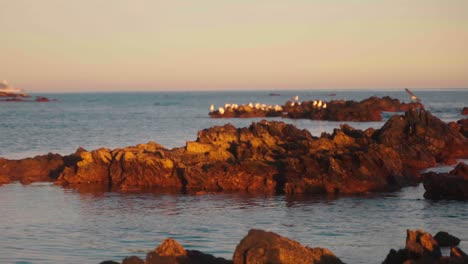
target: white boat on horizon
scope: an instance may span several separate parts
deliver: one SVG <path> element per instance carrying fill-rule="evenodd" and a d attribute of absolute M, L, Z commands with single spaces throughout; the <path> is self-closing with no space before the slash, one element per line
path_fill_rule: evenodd
<path fill-rule="evenodd" d="M 9 93 L 22 93 L 23 91 L 23 90 L 16 88 L 13 87 L 8 84 L 6 80 L 2 80 L 4 81 L 0 82 L 0 92 Z"/>

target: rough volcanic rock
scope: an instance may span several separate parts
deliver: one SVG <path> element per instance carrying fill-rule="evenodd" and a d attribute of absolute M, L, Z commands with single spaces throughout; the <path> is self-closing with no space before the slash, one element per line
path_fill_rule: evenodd
<path fill-rule="evenodd" d="M 425 190 L 424 197 L 427 199 L 431 199 L 436 200 L 441 199 L 468 200 L 468 165 L 461 161 L 454 169 L 448 173 L 442 173 L 428 172 L 423 175 L 423 183 Z"/>
<path fill-rule="evenodd" d="M 145 263 L 150 264 L 158 264 L 162 263 L 169 264 L 228 264 L 233 262 L 226 260 L 223 258 L 218 258 L 208 254 L 203 253 L 199 251 L 193 250 L 186 250 L 175 240 L 169 238 L 164 240 L 162 244 L 153 251 L 147 254 L 146 261 Z"/>
<path fill-rule="evenodd" d="M 330 250 L 322 248 L 311 248 L 303 246 L 299 243 L 274 233 L 253 229 L 249 231 L 248 235 L 241 240 L 234 253 L 233 260 L 234 264 L 242 264 L 283 263 L 281 264 L 309 263 L 313 264 L 324 263 L 330 264 L 337 263 L 343 263 L 340 259 L 335 256 Z"/>
<path fill-rule="evenodd" d="M 468 107 L 464 107 L 461 112 L 462 115 L 468 115 Z"/>
<path fill-rule="evenodd" d="M 439 246 L 444 247 L 449 247 L 458 246 L 460 242 L 460 239 L 446 232 L 442 231 L 439 231 L 434 237 L 434 238 L 437 242 Z"/>

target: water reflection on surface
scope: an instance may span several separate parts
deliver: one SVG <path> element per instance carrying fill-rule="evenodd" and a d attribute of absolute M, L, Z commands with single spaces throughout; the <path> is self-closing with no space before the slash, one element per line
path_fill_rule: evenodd
<path fill-rule="evenodd" d="M 50 184 L 36 184 L 25 186 L 18 184 L 0 186 L 0 214 L 2 218 L 0 228 L 0 263 L 97 263 L 107 259 L 122 260 L 124 256 L 135 255 L 144 257 L 146 252 L 153 249 L 167 237 L 176 238 L 186 249 L 195 249 L 230 259 L 236 246 L 252 227 L 265 229 L 296 240 L 311 247 L 327 247 L 347 263 L 376 263 L 382 261 L 390 249 L 403 247 L 407 228 L 420 228 L 433 233 L 443 230 L 456 235 L 463 240 L 468 242 L 468 206 L 466 202 L 432 202 L 422 199 L 423 186 L 405 188 L 402 192 L 337 198 L 301 196 L 295 197 L 229 194 L 186 195 L 166 193 L 145 193 L 123 194 L 112 192 L 96 192 L 61 188 Z M 467 249 L 467 243 L 463 242 L 461 247 Z"/>

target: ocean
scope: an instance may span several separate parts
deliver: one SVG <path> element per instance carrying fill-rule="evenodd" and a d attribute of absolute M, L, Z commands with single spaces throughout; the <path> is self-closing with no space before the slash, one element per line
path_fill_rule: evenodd
<path fill-rule="evenodd" d="M 391 248 L 403 248 L 407 229 L 422 229 L 429 232 L 446 231 L 462 239 L 461 249 L 468 250 L 468 206 L 467 202 L 451 201 L 434 202 L 423 199 L 423 186 L 405 188 L 399 192 L 335 198 L 319 197 L 299 197 L 227 194 L 211 194 L 199 196 L 164 193 L 146 193 L 134 194 L 83 192 L 42 183 L 25 186 L 14 183 L 0 187 L 0 263 L 96 263 L 110 259 L 121 261 L 125 256 L 136 255 L 144 258 L 146 252 L 152 250 L 167 237 L 176 238 L 186 249 L 195 249 L 221 257 L 231 259 L 236 246 L 251 228 L 265 229 L 298 241 L 307 246 L 328 248 L 346 263 L 381 263 Z M 361 90 L 303 91 L 183 92 L 95 93 L 77 94 L 40 94 L 58 101 L 46 103 L 22 103 L 0 102 L 0 157 L 14 159 L 49 153 L 71 154 L 79 147 L 91 150 L 103 147 L 112 149 L 154 141 L 168 148 L 181 147 L 188 141 L 196 140 L 197 132 L 205 128 L 230 123 L 238 127 L 244 127 L 263 119 L 283 121 L 308 130 L 315 136 L 332 131 L 344 122 L 297 120 L 278 118 L 212 119 L 207 116 L 210 104 L 219 106 L 229 103 L 252 103 L 281 104 L 297 95 L 300 100 L 324 100 L 345 99 L 360 100 L 373 96 L 389 96 L 408 102 L 410 98 L 403 90 L 379 91 Z M 446 90 L 414 90 L 427 109 L 446 122 L 460 120 L 462 107 L 468 106 L 468 89 Z M 346 122 L 357 129 L 380 128 L 387 119 L 395 113 L 384 113 L 382 122 Z M 451 167 L 438 167 L 437 171 L 446 171 Z M 271 97 L 270 92 L 279 93 Z"/>

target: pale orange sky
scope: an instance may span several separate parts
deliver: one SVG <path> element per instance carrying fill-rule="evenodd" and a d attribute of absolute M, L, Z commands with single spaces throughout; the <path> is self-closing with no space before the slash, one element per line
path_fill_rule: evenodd
<path fill-rule="evenodd" d="M 133 90 L 280 89 L 397 88 L 453 88 L 468 87 L 468 0 L 266 0 L 196 0 L 190 1 L 124 0 L 0 0 L 0 79 L 6 79 L 14 86 L 30 92 L 45 91 L 51 92 Z"/>

